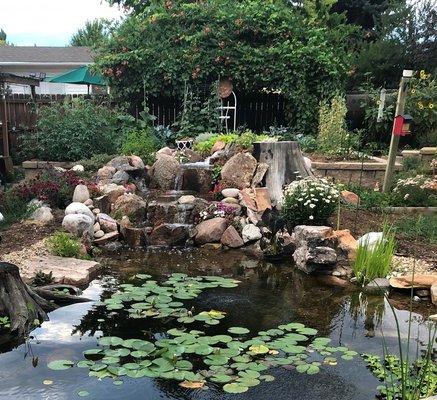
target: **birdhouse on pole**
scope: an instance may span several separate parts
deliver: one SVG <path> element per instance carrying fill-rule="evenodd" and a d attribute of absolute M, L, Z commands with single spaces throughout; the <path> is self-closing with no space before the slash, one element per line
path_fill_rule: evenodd
<path fill-rule="evenodd" d="M 406 136 L 406 135 L 411 133 L 410 126 L 413 120 L 413 118 L 409 115 L 397 115 L 394 120 L 393 129 L 392 133 L 396 136 Z"/>

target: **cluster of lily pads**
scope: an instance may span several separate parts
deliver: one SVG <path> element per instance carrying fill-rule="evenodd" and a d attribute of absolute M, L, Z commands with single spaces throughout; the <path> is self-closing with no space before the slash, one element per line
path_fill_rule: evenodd
<path fill-rule="evenodd" d="M 223 384 L 223 391 L 230 393 L 242 393 L 264 381 L 273 381 L 274 377 L 265 373 L 269 368 L 280 366 L 294 366 L 298 372 L 311 375 L 319 372 L 321 364 L 336 365 L 335 352 L 344 360 L 351 360 L 357 353 L 344 347 L 331 347 L 329 338 L 314 337 L 318 331 L 296 322 L 280 325 L 276 328 L 252 333 L 247 328 L 235 326 L 228 329 L 226 334 L 209 336 L 201 329 L 189 329 L 185 326 L 194 323 L 205 326 L 218 324 L 226 315 L 224 311 L 211 310 L 195 313 L 193 309 L 186 309 L 179 300 L 195 299 L 203 290 L 216 287 L 229 288 L 236 287 L 239 282 L 233 279 L 212 276 L 189 277 L 184 274 L 172 274 L 168 280 L 160 284 L 148 275 L 140 274 L 135 277 L 144 280 L 142 285 L 122 284 L 119 291 L 102 303 L 109 310 L 127 310 L 130 318 L 176 319 L 182 326 L 170 329 L 164 334 L 154 335 L 151 340 L 135 339 L 124 339 L 117 337 L 101 337 L 98 342 L 100 347 L 84 351 L 85 360 L 79 361 L 76 366 L 90 369 L 89 375 L 99 378 L 114 378 L 114 384 L 119 385 L 123 383 L 120 377 L 140 378 L 144 377 L 168 379 L 178 381 L 180 386 L 187 388 L 205 388 L 208 381 L 218 384 Z M 57 360 L 48 364 L 51 369 L 67 369 L 75 364 L 70 360 Z"/>

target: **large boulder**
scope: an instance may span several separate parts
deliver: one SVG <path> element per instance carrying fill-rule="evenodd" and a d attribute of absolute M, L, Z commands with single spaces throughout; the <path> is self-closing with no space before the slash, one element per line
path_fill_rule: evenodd
<path fill-rule="evenodd" d="M 257 161 L 251 154 L 247 153 L 237 153 L 226 162 L 221 171 L 221 177 L 225 184 L 229 187 L 236 187 L 240 189 L 250 187 L 255 171 L 257 167 Z"/>
<path fill-rule="evenodd" d="M 41 206 L 43 207 L 39 207 L 34 211 L 33 211 L 29 218 L 31 220 L 40 222 L 44 224 L 48 223 L 54 220 L 54 217 L 52 213 L 52 209 L 50 207 L 46 206 Z M 1 223 L 1 219 L 0 217 L 0 221 Z"/>
<path fill-rule="evenodd" d="M 222 244 L 231 248 L 238 248 L 243 246 L 244 245 L 244 241 L 243 240 L 234 226 L 230 225 L 224 232 L 221 238 L 221 242 Z"/>
<path fill-rule="evenodd" d="M 164 223 L 156 227 L 150 234 L 147 238 L 147 244 L 153 246 L 167 246 L 171 247 L 176 246 L 183 246 L 186 242 L 189 237 L 189 225 L 179 224 Z"/>
<path fill-rule="evenodd" d="M 124 169 L 129 167 L 130 165 L 130 157 L 128 156 L 117 156 L 111 160 L 106 164 L 107 166 L 115 168 L 117 170 L 124 170 Z"/>
<path fill-rule="evenodd" d="M 261 239 L 262 235 L 260 228 L 258 227 L 253 224 L 248 224 L 243 227 L 242 234 L 242 236 L 244 243 L 247 243 L 255 241 Z"/>
<path fill-rule="evenodd" d="M 84 203 L 88 200 L 90 199 L 90 194 L 87 186 L 83 184 L 80 184 L 75 187 L 72 200 L 74 202 Z"/>
<path fill-rule="evenodd" d="M 178 161 L 173 157 L 165 154 L 161 154 L 157 159 L 153 166 L 152 185 L 163 190 L 171 190 L 175 188 L 175 183 L 180 169 L 180 165 Z"/>
<path fill-rule="evenodd" d="M 97 171 L 97 177 L 98 181 L 110 181 L 115 173 L 117 169 L 112 166 L 104 166 Z"/>
<path fill-rule="evenodd" d="M 122 170 L 118 170 L 113 176 L 112 179 L 112 183 L 114 183 L 118 185 L 121 185 L 127 183 L 129 179 L 129 174 L 126 172 Z"/>
<path fill-rule="evenodd" d="M 65 210 L 65 215 L 76 214 L 81 214 L 89 216 L 92 220 L 94 225 L 94 215 L 93 213 L 87 206 L 82 203 L 78 202 L 74 202 L 67 206 Z"/>
<path fill-rule="evenodd" d="M 78 237 L 82 237 L 82 235 L 87 232 L 91 238 L 94 234 L 94 218 L 84 214 L 67 214 L 64 218 L 62 224 L 63 229 L 72 234 Z"/>
<path fill-rule="evenodd" d="M 182 172 L 182 178 L 181 189 L 183 190 L 192 191 L 203 194 L 207 193 L 211 190 L 212 182 L 212 170 L 203 168 L 184 168 Z"/>
<path fill-rule="evenodd" d="M 226 229 L 228 224 L 226 218 L 217 217 L 215 218 L 209 219 L 201 222 L 196 228 L 197 232 L 195 238 L 195 243 L 199 245 L 206 244 L 204 243 L 219 242 L 223 234 Z"/>
<path fill-rule="evenodd" d="M 120 219 L 124 216 L 128 216 L 131 221 L 140 222 L 144 220 L 147 210 L 147 204 L 140 196 L 133 194 L 128 193 L 118 197 L 113 207 L 112 212 L 114 216 L 118 219 Z"/>

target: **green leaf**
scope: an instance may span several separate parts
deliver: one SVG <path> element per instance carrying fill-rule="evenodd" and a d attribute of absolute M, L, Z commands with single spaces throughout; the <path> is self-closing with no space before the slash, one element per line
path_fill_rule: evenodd
<path fill-rule="evenodd" d="M 65 370 L 70 368 L 74 366 L 74 362 L 70 360 L 56 360 L 51 362 L 47 365 L 49 369 L 56 370 Z"/>
<path fill-rule="evenodd" d="M 228 393 L 236 394 L 241 393 L 247 392 L 249 388 L 239 383 L 228 383 L 223 386 L 223 390 Z"/>
<path fill-rule="evenodd" d="M 86 397 L 90 395 L 90 393 L 89 392 L 85 390 L 80 390 L 82 391 L 78 391 L 77 394 L 80 397 Z"/>
<path fill-rule="evenodd" d="M 228 329 L 228 333 L 240 335 L 247 334 L 250 332 L 247 328 L 241 327 L 232 327 Z"/>

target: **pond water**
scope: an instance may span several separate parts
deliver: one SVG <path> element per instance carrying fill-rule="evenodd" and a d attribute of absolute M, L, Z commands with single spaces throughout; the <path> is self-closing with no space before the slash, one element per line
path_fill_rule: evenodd
<path fill-rule="evenodd" d="M 290 263 L 272 264 L 258 261 L 235 251 L 211 254 L 201 250 L 177 251 L 127 252 L 101 258 L 106 269 L 84 292 L 84 296 L 97 301 L 110 295 L 120 283 L 129 281 L 130 276 L 140 272 L 149 274 L 158 280 L 174 272 L 182 272 L 192 275 L 217 275 L 233 277 L 241 281 L 237 288 L 216 288 L 205 291 L 193 302 L 196 310 L 221 310 L 227 313 L 219 325 L 204 329 L 209 334 L 225 333 L 230 326 L 243 326 L 254 332 L 270 329 L 291 322 L 300 322 L 319 331 L 318 336 L 331 337 L 333 346 L 345 346 L 358 352 L 382 353 L 382 330 L 390 352 L 397 353 L 397 338 L 395 322 L 390 308 L 382 296 L 370 296 L 351 288 L 336 285 L 335 279 L 309 277 L 296 270 Z M 77 393 L 83 390 L 89 392 L 89 399 L 107 400 L 114 399 L 203 399 L 207 400 L 232 398 L 258 400 L 277 399 L 316 400 L 321 399 L 352 400 L 366 400 L 374 398 L 378 382 L 370 373 L 359 355 L 350 362 L 339 358 L 336 366 L 322 365 L 320 374 L 313 375 L 300 374 L 293 368 L 275 367 L 267 372 L 276 378 L 273 382 L 264 382 L 242 394 L 225 394 L 219 385 L 208 383 L 209 390 L 193 390 L 181 388 L 175 382 L 160 379 L 144 378 L 134 379 L 123 377 L 123 385 L 116 387 L 108 377 L 100 381 L 89 376 L 86 368 L 71 368 L 65 371 L 52 371 L 46 364 L 55 359 L 83 360 L 83 350 L 95 347 L 99 336 L 118 336 L 122 338 L 144 338 L 144 332 L 152 330 L 155 334 L 168 331 L 168 326 L 150 325 L 150 319 L 121 319 L 118 313 L 109 313 L 91 302 L 72 305 L 49 313 L 50 321 L 45 322 L 33 332 L 30 341 L 13 349 L 4 349 L 0 357 L 0 400 L 31 399 L 63 400 L 80 398 Z M 428 332 L 423 320 L 436 309 L 428 305 L 414 306 L 413 336 L 425 340 Z M 391 302 L 397 309 L 403 337 L 407 337 L 408 304 L 395 297 Z M 47 380 L 52 381 L 48 386 L 43 382 Z M 37 365 L 31 361 L 37 357 Z"/>

